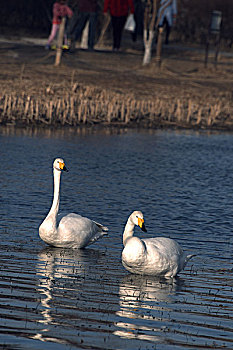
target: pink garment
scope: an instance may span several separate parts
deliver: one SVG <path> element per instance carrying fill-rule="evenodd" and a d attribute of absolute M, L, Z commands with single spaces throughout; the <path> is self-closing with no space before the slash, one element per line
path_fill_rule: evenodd
<path fill-rule="evenodd" d="M 53 18 L 52 23 L 55 24 L 60 24 L 61 22 L 61 18 L 67 16 L 70 18 L 73 14 L 73 12 L 68 5 L 59 3 L 60 2 L 55 2 L 53 6 Z"/>
<path fill-rule="evenodd" d="M 62 17 L 68 16 L 69 18 L 73 16 L 73 11 L 67 5 L 56 1 L 53 6 L 53 15 L 52 26 L 50 35 L 48 39 L 47 45 L 51 46 L 50 45 L 51 43 L 55 38 L 59 29 L 59 25 L 60 27 Z M 64 44 L 67 45 L 67 36 L 65 32 L 64 35 Z"/>
<path fill-rule="evenodd" d="M 50 35 L 48 39 L 47 45 L 51 46 L 50 45 L 51 43 L 55 38 L 56 36 L 58 31 L 59 31 L 60 24 L 52 24 L 52 27 Z M 64 43 L 66 46 L 68 42 L 67 40 L 67 36 L 64 32 Z"/>

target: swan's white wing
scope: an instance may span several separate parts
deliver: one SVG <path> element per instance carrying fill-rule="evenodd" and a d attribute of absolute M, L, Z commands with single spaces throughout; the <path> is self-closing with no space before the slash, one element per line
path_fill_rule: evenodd
<path fill-rule="evenodd" d="M 63 216 L 60 221 L 58 228 L 58 235 L 63 243 L 66 242 L 66 247 L 83 248 L 93 243 L 105 234 L 106 234 L 107 228 L 87 218 L 74 213 L 70 213 L 70 214 Z"/>
<path fill-rule="evenodd" d="M 178 257 L 183 255 L 183 251 L 182 249 L 176 241 L 169 238 L 163 237 L 154 237 L 156 238 L 151 238 L 143 239 L 146 245 L 152 249 L 154 249 L 153 248 L 157 250 L 162 254 L 166 255 L 169 258 L 176 256 Z"/>
<path fill-rule="evenodd" d="M 82 216 L 78 214 L 74 213 L 68 213 L 70 214 L 64 213 L 59 213 L 57 216 L 57 228 L 59 225 L 61 220 L 65 217 L 79 217 L 81 218 Z"/>
<path fill-rule="evenodd" d="M 164 275 L 170 276 L 174 276 L 184 268 L 187 262 L 192 256 L 187 256 L 187 254 L 183 252 L 183 250 L 175 240 L 163 237 L 157 237 L 155 238 L 143 239 L 147 247 L 147 253 L 148 264 L 152 266 L 156 263 L 159 269 L 166 271 L 168 272 Z"/>
<path fill-rule="evenodd" d="M 67 216 L 65 217 L 76 218 L 84 218 L 80 215 L 75 213 L 70 213 L 65 215 L 62 217 Z"/>

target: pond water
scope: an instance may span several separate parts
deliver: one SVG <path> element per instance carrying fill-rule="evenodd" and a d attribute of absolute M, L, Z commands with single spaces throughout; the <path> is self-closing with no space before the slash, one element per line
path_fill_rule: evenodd
<path fill-rule="evenodd" d="M 50 131 L 33 129 L 26 130 L 9 128 L 0 128 L 1 169 L 0 186 L 0 221 L 0 346 L 6 349 L 169 349 L 233 349 L 233 267 L 232 263 L 233 247 L 232 223 L 233 219 L 233 134 L 175 131 L 99 130 L 95 131 L 79 129 Z M 176 279 L 169 280 L 130 275 L 121 265 L 122 233 L 126 220 L 133 210 L 141 210 L 144 214 L 147 230 L 146 234 L 137 229 L 135 234 L 141 237 L 164 236 L 174 238 L 187 252 L 197 254 Z M 70 171 L 62 176 L 60 211 L 81 213 L 109 227 L 109 235 L 85 250 L 58 249 L 47 246 L 38 236 L 38 227 L 50 208 L 52 197 L 52 162 L 55 157 L 63 157 Z"/>

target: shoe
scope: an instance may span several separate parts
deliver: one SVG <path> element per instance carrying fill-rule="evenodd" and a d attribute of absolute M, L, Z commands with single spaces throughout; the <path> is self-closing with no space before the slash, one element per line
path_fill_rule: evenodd
<path fill-rule="evenodd" d="M 72 53 L 76 52 L 75 51 L 75 40 L 70 39 L 72 40 L 68 41 L 69 48 L 69 52 Z"/>
<path fill-rule="evenodd" d="M 46 44 L 45 48 L 46 50 L 50 50 L 50 45 L 48 44 Z"/>
<path fill-rule="evenodd" d="M 64 50 L 69 50 L 69 46 L 67 45 L 63 45 L 62 48 Z"/>

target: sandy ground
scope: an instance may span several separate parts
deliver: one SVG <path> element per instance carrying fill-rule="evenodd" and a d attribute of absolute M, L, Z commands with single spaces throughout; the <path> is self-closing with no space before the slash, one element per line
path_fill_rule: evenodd
<path fill-rule="evenodd" d="M 85 50 L 78 49 L 73 53 L 65 52 L 62 57 L 62 61 L 59 67 L 54 67 L 55 52 L 44 50 L 44 40 L 23 39 L 17 40 L 11 38 L 11 40 L 0 39 L 0 73 L 1 95 L 8 94 L 23 94 L 37 95 L 41 93 L 47 93 L 58 96 L 63 94 L 63 86 L 70 86 L 71 90 L 74 84 L 81 84 L 122 94 L 122 96 L 129 94 L 137 100 L 144 100 L 158 98 L 172 101 L 173 99 L 192 100 L 194 104 L 207 105 L 211 106 L 217 102 L 228 105 L 230 113 L 233 109 L 232 101 L 233 91 L 233 52 L 220 52 L 217 66 L 214 65 L 214 52 L 209 53 L 209 60 L 207 68 L 204 67 L 204 47 L 185 47 L 173 43 L 163 47 L 161 67 L 158 67 L 154 51 L 151 64 L 147 66 L 142 66 L 143 54 L 143 48 L 142 43 L 134 43 L 129 40 L 123 42 L 121 53 L 112 53 L 110 45 L 106 44 L 92 52 Z"/>

